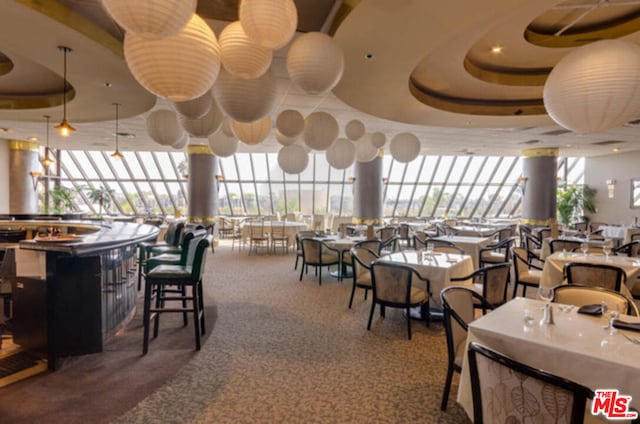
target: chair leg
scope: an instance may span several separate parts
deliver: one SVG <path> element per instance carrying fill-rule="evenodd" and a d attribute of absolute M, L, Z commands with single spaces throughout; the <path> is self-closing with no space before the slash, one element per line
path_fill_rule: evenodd
<path fill-rule="evenodd" d="M 407 324 L 408 336 L 408 340 L 410 340 L 412 339 L 411 322 L 412 321 L 410 313 L 410 309 L 408 306 L 406 310 L 407 316 Z"/>
<path fill-rule="evenodd" d="M 305 268 L 305 266 L 304 261 L 301 267 L 301 271 L 299 281 L 303 280 L 302 279 Z"/>
<path fill-rule="evenodd" d="M 322 265 L 321 265 L 317 267 L 316 268 L 317 271 L 319 268 L 319 284 L 321 287 L 322 279 Z"/>
<path fill-rule="evenodd" d="M 449 394 L 451 386 L 452 379 L 453 373 L 453 368 L 450 363 L 447 370 L 444 389 L 441 404 L 441 411 L 445 411 L 447 406 Z"/>
<path fill-rule="evenodd" d="M 206 329 L 205 328 L 205 319 L 203 289 L 203 284 L 201 280 L 198 283 L 199 305 L 200 303 L 200 322 L 201 334 L 205 334 Z"/>
<path fill-rule="evenodd" d="M 156 294 L 155 309 L 159 309 L 164 306 L 164 300 L 161 299 L 164 295 L 164 285 L 159 284 L 156 289 Z M 157 338 L 159 330 L 159 324 L 160 312 L 156 312 L 154 318 L 154 325 L 153 338 Z"/>
<path fill-rule="evenodd" d="M 196 286 L 197 282 L 196 285 L 192 286 L 192 301 L 193 305 L 192 312 L 193 310 L 194 330 L 195 334 L 196 350 L 200 350 L 201 346 L 201 340 L 200 335 L 201 337 L 200 326 L 200 308 L 199 291 Z"/>
<path fill-rule="evenodd" d="M 380 305 L 380 316 L 384 318 L 386 317 L 386 310 L 384 305 Z"/>
<path fill-rule="evenodd" d="M 295 266 L 294 265 L 294 270 L 297 270 L 298 263 L 299 257 L 300 256 L 296 255 Z"/>
<path fill-rule="evenodd" d="M 153 289 L 152 288 L 152 282 L 145 278 L 144 306 L 143 307 L 143 324 L 144 328 L 143 335 L 143 355 L 147 354 L 148 350 L 150 323 L 151 294 Z"/>
<path fill-rule="evenodd" d="M 370 330 L 375 307 L 375 302 L 372 302 L 368 321 L 367 330 Z"/>
<path fill-rule="evenodd" d="M 355 292 L 356 286 L 355 282 L 354 282 L 352 287 L 350 299 L 349 304 L 349 309 L 351 309 L 354 296 Z"/>
<path fill-rule="evenodd" d="M 187 303 L 186 296 L 187 298 L 186 286 L 182 285 L 181 289 L 182 303 L 182 308 L 185 309 L 185 312 L 183 312 L 183 326 L 187 327 L 188 323 L 188 318 L 186 310 L 187 309 Z"/>
<path fill-rule="evenodd" d="M 514 287 L 513 294 L 512 298 L 515 298 L 517 294 L 518 283 L 517 280 L 514 283 Z"/>

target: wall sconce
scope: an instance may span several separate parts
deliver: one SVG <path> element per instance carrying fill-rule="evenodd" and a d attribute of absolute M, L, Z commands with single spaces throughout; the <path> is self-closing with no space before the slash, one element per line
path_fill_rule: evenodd
<path fill-rule="evenodd" d="M 37 171 L 32 171 L 29 173 L 32 179 L 33 187 L 33 188 L 35 192 L 37 188 L 37 184 L 41 177 L 41 172 Z"/>
<path fill-rule="evenodd" d="M 521 176 L 518 180 L 518 187 L 519 187 L 521 191 L 523 196 L 525 195 L 526 187 L 528 179 L 528 177 Z"/>
<path fill-rule="evenodd" d="M 224 178 L 222 175 L 218 174 L 219 175 L 215 175 L 215 179 L 219 182 L 221 182 L 225 179 Z"/>
<path fill-rule="evenodd" d="M 348 180 L 349 183 L 354 184 L 356 180 L 356 178 L 352 176 L 353 177 L 349 177 Z"/>
<path fill-rule="evenodd" d="M 615 192 L 616 179 L 610 179 L 605 181 L 607 182 L 606 183 L 608 191 L 608 198 L 614 198 Z"/>
<path fill-rule="evenodd" d="M 383 184 L 386 184 L 384 185 L 388 184 L 389 180 L 387 177 L 383 177 L 382 180 Z"/>

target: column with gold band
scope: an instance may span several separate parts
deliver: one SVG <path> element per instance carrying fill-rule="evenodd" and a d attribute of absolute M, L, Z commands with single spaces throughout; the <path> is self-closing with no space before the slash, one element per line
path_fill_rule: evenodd
<path fill-rule="evenodd" d="M 204 224 L 215 221 L 218 211 L 218 182 L 215 177 L 218 171 L 218 159 L 210 149 L 208 145 L 188 145 L 187 150 L 189 161 L 188 192 L 188 205 L 187 221 L 192 222 L 203 223 Z"/>
<path fill-rule="evenodd" d="M 370 225 L 382 223 L 383 217 L 383 191 L 382 170 L 383 166 L 382 158 L 379 154 L 373 161 L 363 163 L 356 162 L 354 168 L 354 211 L 353 218 L 354 222 Z"/>
<path fill-rule="evenodd" d="M 539 149 L 528 149 L 523 152 L 523 176 L 520 182 L 521 188 L 523 191 L 522 214 L 522 223 L 533 225 L 553 225 L 556 221 L 557 162 L 558 152 L 558 148 L 541 148 Z"/>
<path fill-rule="evenodd" d="M 14 214 L 38 214 L 38 184 L 41 173 L 41 167 L 39 161 L 39 144 L 36 142 L 17 140 L 9 140 L 9 177 L 10 185 L 9 208 L 9 213 Z"/>

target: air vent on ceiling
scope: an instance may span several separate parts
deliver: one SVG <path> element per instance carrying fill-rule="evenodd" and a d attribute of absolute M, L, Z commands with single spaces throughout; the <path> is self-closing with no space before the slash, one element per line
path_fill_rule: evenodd
<path fill-rule="evenodd" d="M 535 140 L 530 140 L 519 143 L 519 144 L 523 144 L 530 145 L 540 143 L 540 140 L 534 139 Z"/>
<path fill-rule="evenodd" d="M 600 141 L 592 143 L 594 145 L 599 145 L 604 146 L 618 144 L 624 143 L 623 141 L 617 140 L 607 140 L 603 141 Z"/>
<path fill-rule="evenodd" d="M 569 133 L 571 133 L 571 131 L 566 129 L 557 129 L 559 130 L 554 130 L 542 133 L 542 135 L 557 136 Z"/>

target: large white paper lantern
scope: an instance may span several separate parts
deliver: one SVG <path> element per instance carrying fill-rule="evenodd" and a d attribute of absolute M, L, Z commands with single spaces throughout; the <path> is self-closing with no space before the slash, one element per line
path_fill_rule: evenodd
<path fill-rule="evenodd" d="M 300 112 L 293 110 L 289 109 L 281 112 L 278 116 L 276 120 L 276 127 L 282 135 L 291 138 L 295 138 L 301 135 L 304 129 L 305 123 L 304 118 Z"/>
<path fill-rule="evenodd" d="M 575 49 L 561 60 L 553 69 L 546 81 L 543 92 L 544 105 L 551 118 L 563 127 L 579 133 L 603 131 L 617 127 L 640 116 L 640 46 L 623 40 L 601 40 Z"/>
<path fill-rule="evenodd" d="M 352 120 L 347 123 L 345 130 L 345 134 L 349 140 L 355 141 L 361 138 L 365 133 L 365 127 L 363 123 L 359 120 Z"/>
<path fill-rule="evenodd" d="M 412 161 L 419 155 L 421 146 L 418 138 L 414 135 L 410 133 L 399 133 L 393 137 L 390 143 L 390 153 L 395 160 L 402 163 L 407 163 Z"/>
<path fill-rule="evenodd" d="M 386 143 L 386 135 L 380 132 L 375 132 L 371 134 L 371 141 L 374 146 L 378 148 L 383 148 Z"/>
<path fill-rule="evenodd" d="M 355 147 L 355 161 L 362 163 L 370 162 L 376 158 L 379 150 L 372 143 L 371 137 L 369 134 L 365 134 L 365 135 L 354 143 Z"/>
<path fill-rule="evenodd" d="M 234 76 L 225 70 L 222 70 L 216 83 L 213 88 L 214 96 L 222 109 L 228 116 L 237 121 L 244 122 L 252 122 L 262 118 L 270 113 L 276 99 L 276 82 L 275 78 L 270 70 L 258 78 L 254 79 L 246 79 Z"/>
<path fill-rule="evenodd" d="M 179 120 L 181 125 L 192 137 L 199 138 L 205 138 L 219 130 L 222 124 L 224 114 L 218 106 L 213 98 L 210 99 L 210 106 L 209 110 L 203 117 L 195 119 L 189 119 L 179 114 Z"/>
<path fill-rule="evenodd" d="M 211 106 L 213 98 L 211 90 L 207 90 L 203 95 L 194 99 L 184 102 L 173 102 L 174 106 L 177 112 L 189 119 L 197 119 L 203 117 L 209 110 Z"/>
<path fill-rule="evenodd" d="M 158 39 L 173 36 L 183 29 L 192 17 L 196 10 L 197 0 L 102 0 L 103 7 L 115 21 L 128 32 L 142 37 Z"/>
<path fill-rule="evenodd" d="M 180 141 L 184 134 L 184 130 L 180 125 L 178 121 L 178 117 L 176 112 L 170 110 L 162 109 L 151 112 L 146 120 L 147 131 L 150 137 L 158 144 L 170 146 Z"/>
<path fill-rule="evenodd" d="M 239 17 L 242 27 L 249 38 L 261 46 L 274 50 L 284 47 L 292 38 L 295 33 L 297 26 L 297 10 L 293 0 L 241 0 L 239 10 Z"/>
<path fill-rule="evenodd" d="M 345 138 L 338 138 L 325 152 L 327 161 L 331 166 L 337 169 L 345 169 L 352 165 L 355 159 L 356 151 L 354 143 Z"/>
<path fill-rule="evenodd" d="M 268 70 L 272 60 L 272 51 L 250 40 L 244 32 L 239 20 L 226 26 L 220 35 L 219 40 L 222 64 L 227 71 L 236 76 L 247 79 L 257 78 Z"/>
<path fill-rule="evenodd" d="M 223 122 L 221 128 L 222 133 L 229 137 L 235 137 L 235 136 L 231 127 L 231 125 L 232 119 L 227 116 L 225 116 L 223 120 Z"/>
<path fill-rule="evenodd" d="M 181 150 L 182 149 L 189 143 L 190 139 L 189 134 L 185 133 L 184 131 L 182 138 L 177 142 L 171 145 L 172 148 L 177 150 Z"/>
<path fill-rule="evenodd" d="M 137 81 L 146 89 L 154 94 L 174 102 L 184 102 L 201 96 L 212 87 L 218 75 L 220 68 L 219 47 L 214 33 L 204 20 L 194 14 L 185 28 L 173 36 L 157 40 L 145 38 L 128 32 L 125 34 L 124 47 L 125 59 L 131 72 Z"/>
<path fill-rule="evenodd" d="M 236 153 L 238 148 L 238 141 L 235 137 L 231 137 L 226 135 L 221 131 L 208 136 L 209 144 L 210 148 L 214 154 L 220 157 L 228 157 Z"/>
<path fill-rule="evenodd" d="M 298 140 L 299 137 L 288 137 L 284 135 L 276 128 L 274 132 L 274 136 L 276 139 L 278 143 L 284 146 L 290 145 L 294 143 Z"/>
<path fill-rule="evenodd" d="M 321 151 L 326 149 L 335 141 L 339 134 L 339 125 L 333 116 L 325 112 L 314 112 L 305 119 L 305 125 L 303 133 L 303 139 L 306 145 L 312 149 Z"/>
<path fill-rule="evenodd" d="M 329 91 L 337 85 L 343 73 L 344 67 L 344 55 L 341 49 L 329 35 L 317 32 L 309 32 L 296 39 L 292 44 L 288 52 L 286 64 L 289 75 L 293 83 L 308 94 L 321 94 Z"/>
<path fill-rule="evenodd" d="M 299 174 L 305 170 L 308 164 L 309 160 L 308 154 L 302 146 L 297 144 L 293 144 L 291 145 L 282 147 L 278 154 L 278 164 L 283 171 L 290 174 Z"/>
<path fill-rule="evenodd" d="M 263 141 L 269 134 L 271 130 L 271 119 L 268 115 L 257 121 L 246 123 L 233 120 L 231 121 L 231 125 L 233 132 L 238 139 L 248 145 L 255 145 Z"/>

